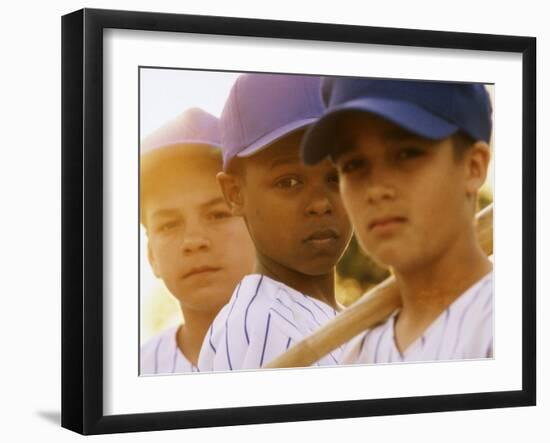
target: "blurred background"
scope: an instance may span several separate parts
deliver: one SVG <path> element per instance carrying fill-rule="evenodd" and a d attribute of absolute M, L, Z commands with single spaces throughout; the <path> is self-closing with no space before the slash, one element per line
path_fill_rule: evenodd
<path fill-rule="evenodd" d="M 150 68 L 140 68 L 140 140 L 188 108 L 197 106 L 214 115 L 219 117 L 230 89 L 239 74 L 227 72 Z M 140 345 L 169 326 L 178 324 L 183 321 L 178 303 L 167 290 L 162 281 L 155 277 L 150 267 L 147 257 L 147 237 L 144 229 L 140 225 Z M 341 306 L 348 306 L 369 289 L 386 278 L 389 274 L 388 270 L 380 266 L 367 256 L 361 252 L 354 237 L 348 249 L 337 267 L 337 276 L 336 297 Z M 491 160 L 488 178 L 479 195 L 479 209 L 482 209 L 493 201 L 494 161 Z M 494 104 L 494 85 L 485 85 L 491 98 Z"/>

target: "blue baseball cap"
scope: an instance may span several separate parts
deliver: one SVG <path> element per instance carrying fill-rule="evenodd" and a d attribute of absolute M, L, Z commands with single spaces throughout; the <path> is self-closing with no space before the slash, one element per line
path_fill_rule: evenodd
<path fill-rule="evenodd" d="M 340 119 L 346 112 L 353 111 L 367 112 L 385 119 L 419 136 L 434 140 L 443 139 L 461 130 L 474 139 L 489 143 L 492 127 L 492 109 L 488 94 L 484 86 L 479 84 L 448 82 L 389 80 L 356 78 L 341 78 L 333 77 L 323 79 L 321 86 L 323 96 L 327 106 L 325 113 L 307 132 L 302 143 L 302 158 L 306 164 L 316 164 L 326 157 L 335 153 L 340 148 L 334 144 L 334 136 Z"/>
<path fill-rule="evenodd" d="M 220 119 L 222 138 L 223 164 L 225 170 L 233 157 L 248 157 L 267 147 L 281 138 L 307 126 L 313 123 L 322 115 L 324 108 L 320 93 L 320 77 L 313 76 L 266 74 L 242 74 L 236 81 L 231 90 Z"/>
<path fill-rule="evenodd" d="M 199 108 L 190 108 L 179 115 L 173 120 L 165 124 L 142 140 L 141 145 L 141 154 L 145 154 L 160 148 L 168 147 L 179 144 L 200 145 L 206 145 L 214 147 L 221 148 L 221 133 L 218 118 Z"/>

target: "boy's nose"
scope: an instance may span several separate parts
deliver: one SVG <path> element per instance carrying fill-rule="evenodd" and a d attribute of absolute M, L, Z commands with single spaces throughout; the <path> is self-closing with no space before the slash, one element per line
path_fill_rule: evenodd
<path fill-rule="evenodd" d="M 182 242 L 181 249 L 184 254 L 189 254 L 200 251 L 208 250 L 210 246 L 210 241 L 206 237 L 199 235 L 186 235 Z"/>
<path fill-rule="evenodd" d="M 307 207 L 305 212 L 309 215 L 315 215 L 320 216 L 318 215 L 332 214 L 332 206 L 330 201 L 328 197 L 324 196 L 314 199 Z"/>
<path fill-rule="evenodd" d="M 390 186 L 382 184 L 378 184 L 374 185 L 367 186 L 367 201 L 371 204 L 375 204 L 385 200 L 390 200 L 395 198 L 395 189 Z"/>

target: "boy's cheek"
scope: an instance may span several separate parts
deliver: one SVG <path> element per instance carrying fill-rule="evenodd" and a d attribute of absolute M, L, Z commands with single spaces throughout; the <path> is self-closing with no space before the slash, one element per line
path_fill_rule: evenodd
<path fill-rule="evenodd" d="M 155 248 L 151 247 L 148 255 L 149 263 L 154 275 L 158 278 L 162 278 L 161 273 L 159 268 L 159 264 L 157 259 L 157 255 L 155 252 Z"/>
<path fill-rule="evenodd" d="M 339 192 L 344 203 L 346 207 L 360 200 L 361 196 L 365 194 L 366 190 L 365 184 L 360 182 L 354 181 L 349 179 L 347 175 L 341 177 L 339 185 Z"/>
<path fill-rule="evenodd" d="M 352 225 L 355 230 L 361 230 L 364 223 L 366 215 L 366 209 L 355 195 L 347 193 L 342 196 L 343 198 L 343 208 L 346 215 L 349 219 Z"/>
<path fill-rule="evenodd" d="M 230 210 L 231 208 L 231 212 L 232 216 L 237 217 L 242 217 L 244 214 L 245 216 L 243 207 L 238 205 L 232 204 Z"/>

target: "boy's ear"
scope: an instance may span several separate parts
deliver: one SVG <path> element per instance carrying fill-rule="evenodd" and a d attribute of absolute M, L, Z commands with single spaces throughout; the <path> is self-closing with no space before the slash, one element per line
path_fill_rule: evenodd
<path fill-rule="evenodd" d="M 243 208 L 244 202 L 241 178 L 235 175 L 224 172 L 219 172 L 216 176 L 226 202 L 230 208 L 233 215 L 236 216 L 243 216 Z"/>
<path fill-rule="evenodd" d="M 149 262 L 154 274 L 157 278 L 161 278 L 159 274 L 159 272 L 157 268 L 157 264 L 152 249 L 150 241 L 148 239 L 147 246 L 147 250 L 148 258 Z"/>
<path fill-rule="evenodd" d="M 482 141 L 476 141 L 472 147 L 465 152 L 466 184 L 466 191 L 468 195 L 473 195 L 477 193 L 486 180 L 491 155 L 490 154 L 490 149 L 487 143 Z"/>

